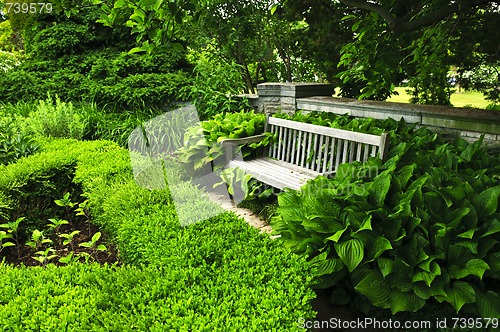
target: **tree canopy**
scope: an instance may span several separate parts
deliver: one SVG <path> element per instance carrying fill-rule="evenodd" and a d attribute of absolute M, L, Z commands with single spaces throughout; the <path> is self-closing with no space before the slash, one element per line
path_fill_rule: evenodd
<path fill-rule="evenodd" d="M 412 0 L 406 1 L 384 0 L 232 0 L 228 1 L 214 0 L 116 0 L 112 1 L 90 0 L 76 6 L 74 0 L 56 0 L 56 9 L 70 16 L 85 6 L 98 6 L 101 13 L 97 22 L 114 29 L 126 29 L 135 39 L 129 43 L 130 53 L 152 53 L 175 49 L 186 49 L 198 52 L 209 49 L 214 60 L 237 65 L 247 92 L 253 92 L 257 83 L 265 81 L 327 80 L 339 87 L 343 96 L 364 99 L 384 100 L 394 93 L 394 87 L 404 81 L 409 81 L 413 102 L 447 105 L 452 91 L 452 80 L 457 80 L 462 87 L 483 91 L 494 102 L 500 101 L 499 73 L 500 63 L 500 0 Z M 12 18 L 14 32 L 19 24 Z"/>

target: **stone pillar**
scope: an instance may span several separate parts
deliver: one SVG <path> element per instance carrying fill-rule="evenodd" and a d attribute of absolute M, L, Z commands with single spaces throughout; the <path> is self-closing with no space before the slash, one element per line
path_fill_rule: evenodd
<path fill-rule="evenodd" d="M 333 96 L 333 86 L 329 84 L 317 83 L 263 83 L 257 85 L 258 96 L 258 100 L 252 103 L 254 107 L 258 112 L 267 113 L 274 113 L 278 111 L 282 111 L 288 113 L 292 113 L 297 110 L 297 98 L 303 98 L 315 96 Z"/>

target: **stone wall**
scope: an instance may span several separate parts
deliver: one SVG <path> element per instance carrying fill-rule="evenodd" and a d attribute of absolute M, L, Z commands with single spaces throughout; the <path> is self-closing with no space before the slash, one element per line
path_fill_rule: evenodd
<path fill-rule="evenodd" d="M 250 96 L 249 100 L 251 105 L 259 112 L 274 113 L 278 110 L 291 113 L 297 110 L 329 112 L 339 114 L 348 114 L 355 117 L 369 117 L 380 119 L 393 118 L 397 120 L 403 118 L 406 122 L 424 126 L 451 139 L 459 136 L 469 141 L 475 141 L 483 134 L 485 134 L 485 141 L 491 148 L 500 149 L 500 111 L 493 111 L 478 109 L 420 105 L 387 102 L 369 101 L 363 101 L 352 99 L 332 97 L 333 89 L 329 84 L 303 83 L 264 83 L 257 86 L 258 95 Z"/>

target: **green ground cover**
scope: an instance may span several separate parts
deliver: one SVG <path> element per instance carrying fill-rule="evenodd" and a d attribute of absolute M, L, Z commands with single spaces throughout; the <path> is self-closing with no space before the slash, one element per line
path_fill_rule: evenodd
<path fill-rule="evenodd" d="M 145 331 L 232 330 L 296 330 L 299 317 L 314 317 L 309 300 L 314 296 L 310 288 L 311 279 L 305 260 L 291 253 L 232 214 L 225 213 L 204 222 L 180 228 L 169 190 L 148 190 L 137 186 L 132 178 L 128 152 L 114 143 L 106 141 L 83 142 L 65 139 L 40 139 L 40 152 L 0 167 L 0 215 L 8 221 L 23 213 L 34 224 L 47 217 L 44 212 L 30 213 L 34 204 L 45 206 L 66 192 L 71 192 L 73 198 L 80 191 L 89 204 L 92 221 L 109 234 L 119 250 L 121 265 L 101 266 L 94 264 L 73 263 L 66 267 L 15 267 L 0 263 L 0 330 L 5 331 L 41 330 L 46 331 L 112 331 L 135 330 Z M 185 188 L 186 195 L 191 195 L 196 188 L 187 184 Z M 217 207 L 200 204 L 208 209 Z"/>

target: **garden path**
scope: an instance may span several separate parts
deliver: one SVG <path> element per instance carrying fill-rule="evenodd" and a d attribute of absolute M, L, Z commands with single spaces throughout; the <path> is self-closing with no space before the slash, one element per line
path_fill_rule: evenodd
<path fill-rule="evenodd" d="M 250 210 L 245 208 L 241 208 L 234 205 L 233 202 L 224 195 L 213 192 L 209 192 L 208 196 L 210 200 L 216 203 L 226 210 L 234 212 L 237 215 L 241 217 L 248 223 L 252 226 L 258 228 L 261 233 L 271 233 L 272 229 L 267 222 Z"/>

